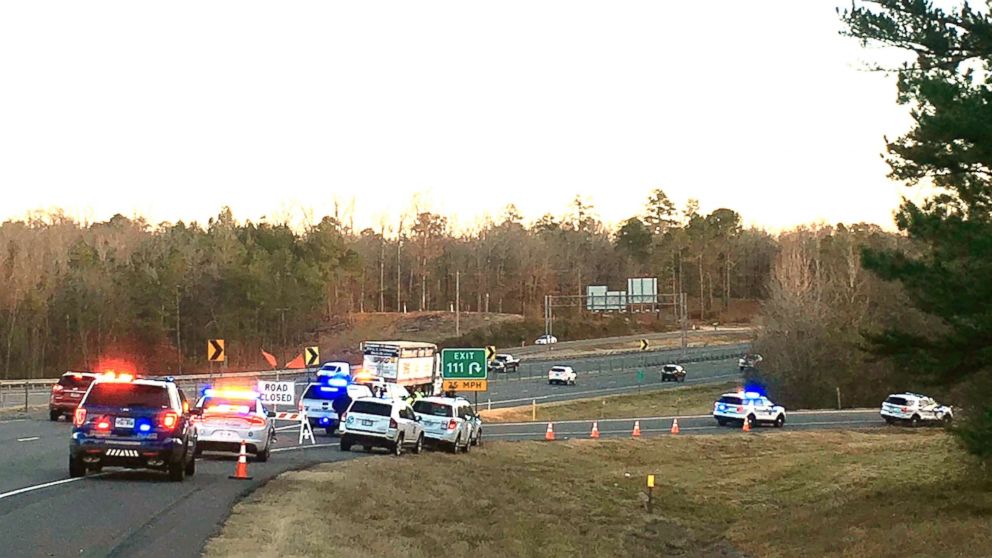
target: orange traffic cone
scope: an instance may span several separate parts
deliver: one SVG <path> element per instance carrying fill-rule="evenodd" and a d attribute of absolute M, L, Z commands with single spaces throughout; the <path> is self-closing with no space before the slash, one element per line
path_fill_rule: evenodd
<path fill-rule="evenodd" d="M 253 478 L 248 476 L 247 467 L 247 457 L 245 440 L 244 442 L 242 439 L 239 456 L 234 475 L 229 476 L 229 479 L 242 480 L 250 480 Z"/>
<path fill-rule="evenodd" d="M 632 434 L 632 437 L 637 438 L 639 438 L 641 434 L 640 430 L 639 421 L 635 421 L 635 423 Z"/>
<path fill-rule="evenodd" d="M 555 434 L 553 430 L 553 427 L 551 422 L 549 422 L 547 427 L 545 439 L 549 441 L 551 441 L 555 440 Z"/>
<path fill-rule="evenodd" d="M 598 424 L 595 420 L 592 427 L 592 430 L 590 436 L 593 439 L 599 439 L 600 437 L 600 433 L 598 428 Z"/>
<path fill-rule="evenodd" d="M 671 428 L 671 434 L 678 434 L 680 431 L 677 418 L 673 418 L 673 424 Z"/>
<path fill-rule="evenodd" d="M 749 432 L 751 431 L 750 420 L 747 418 L 745 418 L 743 423 L 742 430 L 744 432 Z"/>

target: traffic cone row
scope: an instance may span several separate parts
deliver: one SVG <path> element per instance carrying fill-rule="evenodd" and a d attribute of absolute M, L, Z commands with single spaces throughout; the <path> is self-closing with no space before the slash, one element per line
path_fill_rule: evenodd
<path fill-rule="evenodd" d="M 549 422 L 547 428 L 545 438 L 547 441 L 551 441 L 555 440 L 555 434 L 553 428 L 553 426 L 551 422 Z"/>
<path fill-rule="evenodd" d="M 680 431 L 677 418 L 673 418 L 673 424 L 671 428 L 671 434 L 675 435 L 679 433 Z"/>
<path fill-rule="evenodd" d="M 246 445 L 244 440 L 241 441 L 240 451 L 234 475 L 229 476 L 229 479 L 242 480 L 250 480 L 253 478 L 248 476 L 247 465 L 247 458 Z"/>

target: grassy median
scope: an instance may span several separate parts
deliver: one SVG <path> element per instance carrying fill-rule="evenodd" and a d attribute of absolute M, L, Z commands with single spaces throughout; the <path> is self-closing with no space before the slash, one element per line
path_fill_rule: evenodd
<path fill-rule="evenodd" d="M 888 430 L 880 432 L 800 432 L 744 435 L 663 437 L 640 440 L 492 443 L 467 455 L 377 456 L 283 474 L 236 506 L 219 536 L 211 540 L 204 551 L 207 557 L 250 556 L 375 556 L 388 557 L 591 556 L 602 557 L 679 556 L 988 556 L 992 551 L 992 480 L 980 475 L 950 437 L 939 431 Z M 658 474 L 654 510 L 647 512 L 644 500 L 645 475 Z"/>
<path fill-rule="evenodd" d="M 679 415 L 706 414 L 712 411 L 714 402 L 722 393 L 735 390 L 740 383 L 731 382 L 726 384 L 684 387 L 660 390 L 647 388 L 642 393 L 632 393 L 560 402 L 545 403 L 536 405 L 536 419 L 532 419 L 534 411 L 530 405 L 510 408 L 482 411 L 482 417 L 489 422 L 558 421 L 567 420 L 625 418 Z"/>

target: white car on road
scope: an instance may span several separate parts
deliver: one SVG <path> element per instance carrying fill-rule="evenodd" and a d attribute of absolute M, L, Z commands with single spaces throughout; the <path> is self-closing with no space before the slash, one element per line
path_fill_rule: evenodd
<path fill-rule="evenodd" d="M 576 381 L 576 372 L 569 366 L 554 366 L 549 370 L 548 377 L 548 384 L 558 384 L 575 385 Z"/>
<path fill-rule="evenodd" d="M 419 418 L 424 430 L 426 441 L 430 444 L 445 446 L 455 453 L 460 451 L 469 452 L 471 445 L 480 445 L 482 434 L 482 420 L 474 411 L 469 401 L 463 398 L 427 397 L 414 402 L 413 409 Z"/>
<path fill-rule="evenodd" d="M 341 451 L 349 451 L 353 445 L 360 445 L 368 452 L 374 447 L 385 447 L 399 457 L 407 447 L 415 453 L 421 453 L 425 438 L 423 426 L 411 407 L 405 401 L 396 399 L 361 398 L 352 402 L 343 418 L 341 432 L 340 447 Z"/>
<path fill-rule="evenodd" d="M 723 394 L 714 404 L 713 416 L 721 426 L 731 423 L 742 424 L 746 419 L 752 427 L 764 423 L 780 427 L 784 426 L 786 418 L 785 408 L 775 404 L 761 393 L 741 391 Z"/>
<path fill-rule="evenodd" d="M 953 420 L 953 412 L 950 406 L 941 405 L 928 396 L 906 392 L 908 393 L 894 394 L 890 395 L 882 404 L 880 412 L 881 417 L 889 424 L 903 423 L 918 427 L 921 423 L 934 423 L 947 424 Z"/>
<path fill-rule="evenodd" d="M 537 345 L 545 345 L 554 344 L 558 342 L 557 338 L 552 335 L 546 334 L 536 339 L 534 343 Z"/>
<path fill-rule="evenodd" d="M 241 441 L 245 442 L 247 452 L 254 454 L 257 461 L 263 462 L 268 460 L 272 444 L 276 436 L 274 421 L 275 412 L 265 409 L 257 392 L 217 389 L 207 389 L 194 407 L 202 410 L 202 415 L 195 417 L 193 421 L 197 428 L 198 438 L 195 451 L 198 455 L 204 451 L 218 451 L 236 453 L 240 451 Z"/>

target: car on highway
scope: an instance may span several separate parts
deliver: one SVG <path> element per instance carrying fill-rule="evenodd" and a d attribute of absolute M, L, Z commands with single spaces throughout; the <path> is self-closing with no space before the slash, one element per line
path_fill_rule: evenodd
<path fill-rule="evenodd" d="M 136 379 L 126 374 L 100 376 L 91 385 L 74 413 L 69 446 L 69 476 L 75 478 L 84 476 L 89 471 L 99 471 L 106 467 L 121 467 L 131 469 L 149 469 L 167 472 L 170 480 L 180 482 L 195 473 L 198 434 L 191 418 L 199 413 L 199 409 L 190 409 L 185 395 L 172 381 L 164 380 Z"/>
<path fill-rule="evenodd" d="M 468 452 L 471 446 L 480 444 L 482 436 L 482 420 L 475 412 L 468 400 L 460 397 L 451 398 L 443 397 L 428 397 L 414 401 L 413 408 L 424 429 L 425 441 L 429 446 L 445 447 L 453 453 L 461 451 Z"/>
<path fill-rule="evenodd" d="M 776 405 L 760 392 L 748 391 L 740 391 L 723 394 L 714 404 L 713 416 L 720 426 L 731 424 L 743 424 L 745 420 L 753 427 L 763 424 L 769 424 L 779 427 L 784 426 L 786 419 L 786 412 L 784 407 Z"/>
<path fill-rule="evenodd" d="M 350 451 L 353 446 L 362 446 L 367 452 L 376 447 L 381 447 L 389 450 L 398 457 L 407 449 L 419 454 L 423 449 L 425 437 L 423 425 L 409 404 L 400 399 L 361 398 L 353 401 L 344 415 L 341 428 L 340 451 Z"/>
<path fill-rule="evenodd" d="M 222 389 L 206 389 L 194 407 L 199 412 L 192 417 L 197 430 L 196 456 L 201 455 L 203 451 L 210 451 L 238 453 L 244 441 L 247 453 L 252 453 L 257 461 L 264 462 L 268 460 L 276 435 L 274 418 L 276 413 L 265 408 L 257 392 L 240 390 Z"/>
<path fill-rule="evenodd" d="M 351 384 L 347 378 L 340 376 L 321 378 L 320 382 L 309 384 L 303 391 L 299 404 L 299 409 L 304 412 L 312 428 L 324 428 L 328 435 L 333 435 L 340 424 L 340 415 L 344 413 L 353 400 L 373 396 L 371 389 L 367 385 Z"/>
<path fill-rule="evenodd" d="M 49 401 L 49 417 L 51 421 L 56 421 L 63 415 L 71 417 L 91 384 L 99 375 L 92 372 L 74 372 L 70 371 L 63 374 L 51 389 Z"/>
<path fill-rule="evenodd" d="M 535 340 L 534 344 L 539 345 L 545 345 L 554 344 L 558 342 L 558 340 L 554 335 L 546 334 L 539 337 Z"/>
<path fill-rule="evenodd" d="M 576 381 L 576 374 L 571 366 L 556 365 L 551 368 L 548 373 L 548 381 L 549 385 L 556 384 L 575 385 Z"/>
<path fill-rule="evenodd" d="M 518 371 L 520 360 L 509 354 L 496 354 L 494 358 L 489 364 L 490 371 L 498 373 L 507 372 L 514 372 Z"/>
<path fill-rule="evenodd" d="M 925 423 L 932 424 L 950 424 L 953 420 L 953 411 L 951 407 L 940 404 L 930 397 L 921 394 L 907 392 L 889 395 L 882 404 L 880 412 L 881 417 L 889 424 L 907 424 L 914 427 Z"/>
<path fill-rule="evenodd" d="M 761 355 L 757 354 L 745 354 L 740 358 L 738 362 L 739 370 L 741 372 L 752 369 L 755 369 L 762 360 Z"/>
<path fill-rule="evenodd" d="M 661 381 L 665 381 L 684 382 L 686 377 L 686 371 L 681 365 L 675 364 L 667 364 L 662 366 L 661 373 Z"/>
<path fill-rule="evenodd" d="M 351 365 L 346 362 L 325 362 L 318 370 L 316 374 L 318 378 L 325 377 L 330 377 L 344 375 L 350 375 L 351 369 Z"/>

